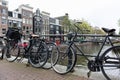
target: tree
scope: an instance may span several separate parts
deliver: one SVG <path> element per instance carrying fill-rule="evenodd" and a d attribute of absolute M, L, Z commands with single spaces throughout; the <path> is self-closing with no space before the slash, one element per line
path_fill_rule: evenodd
<path fill-rule="evenodd" d="M 90 23 L 89 24 L 86 20 L 82 19 L 83 20 L 74 20 L 71 22 L 71 26 L 70 29 L 74 32 L 76 28 L 74 25 L 75 23 L 77 27 L 78 26 L 80 30 L 79 31 L 78 33 L 83 34 L 96 34 L 94 33 L 99 34 L 104 34 L 104 32 L 99 28 L 97 28 L 97 29 L 91 26 Z M 77 23 L 77 21 L 83 22 L 82 23 L 81 25 L 81 23 Z"/>
<path fill-rule="evenodd" d="M 74 20 L 71 24 L 73 25 L 71 27 L 74 31 L 76 28 L 74 25 L 74 24 L 79 27 L 80 31 L 79 29 L 79 33 L 84 34 L 88 34 L 92 33 L 93 30 L 91 26 L 88 22 L 83 19 L 81 20 Z M 81 23 L 77 23 L 77 21 L 83 22 Z"/>
<path fill-rule="evenodd" d="M 83 34 L 88 34 L 92 33 L 92 27 L 91 26 L 86 20 L 82 19 L 81 22 L 82 20 L 82 24 L 80 24 L 80 26 L 82 30 Z"/>
<path fill-rule="evenodd" d="M 97 27 L 98 28 L 94 27 L 93 28 L 93 34 L 105 34 L 105 32 L 101 29 Z"/>

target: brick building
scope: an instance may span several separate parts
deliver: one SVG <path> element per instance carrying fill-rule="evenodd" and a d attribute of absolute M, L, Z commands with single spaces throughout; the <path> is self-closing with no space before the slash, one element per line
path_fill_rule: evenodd
<path fill-rule="evenodd" d="M 20 5 L 18 9 L 17 9 L 20 14 L 21 12 L 22 20 L 22 30 L 24 33 L 25 36 L 26 34 L 26 39 L 29 35 L 30 34 L 33 32 L 33 8 L 28 5 L 21 4 L 23 5 Z"/>

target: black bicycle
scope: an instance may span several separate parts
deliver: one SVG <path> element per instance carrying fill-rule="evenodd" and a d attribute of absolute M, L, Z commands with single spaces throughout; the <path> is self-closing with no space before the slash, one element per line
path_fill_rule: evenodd
<path fill-rule="evenodd" d="M 28 59 L 30 63 L 33 67 L 38 67 L 36 68 L 43 67 L 45 65 L 48 59 L 49 53 L 48 48 L 45 42 L 44 38 L 41 38 L 41 39 L 38 37 L 33 40 L 33 44 L 32 48 L 29 53 L 30 53 L 30 55 Z"/>
<path fill-rule="evenodd" d="M 14 40 L 10 39 L 11 40 L 7 39 L 6 40 L 6 53 L 5 55 L 7 60 L 11 62 L 16 61 L 23 61 L 21 60 L 25 59 L 23 60 L 28 59 L 28 63 L 29 63 L 34 67 L 42 67 L 47 62 L 48 54 L 48 49 L 42 39 L 38 41 L 40 42 L 38 44 L 37 42 L 38 38 L 37 38 L 33 36 L 32 36 L 27 44 L 27 42 L 23 42 L 22 44 L 22 41 L 16 42 Z"/>
<path fill-rule="evenodd" d="M 76 63 L 77 58 L 76 55 L 82 56 L 85 57 L 85 58 L 88 62 L 88 69 L 93 72 L 97 72 L 102 71 L 103 75 L 105 76 L 107 80 L 120 80 L 120 74 L 119 76 L 120 72 L 120 46 L 113 45 L 115 44 L 113 43 L 112 42 L 112 41 L 110 37 L 113 37 L 115 32 L 115 29 L 113 29 L 101 28 L 108 34 L 106 35 L 101 47 L 96 56 L 90 55 L 83 54 L 85 53 L 75 44 L 75 40 L 77 36 L 77 33 L 78 31 L 73 34 L 72 33 L 68 34 L 69 41 L 67 46 L 64 48 L 66 48 L 64 52 L 63 51 L 59 53 L 55 54 L 52 54 L 52 63 L 55 63 L 56 61 L 56 65 L 52 65 L 53 68 L 55 72 L 59 73 L 60 74 L 65 74 L 71 71 L 74 67 Z M 108 43 L 108 41 L 111 46 L 111 47 L 101 54 L 101 52 L 105 44 Z M 93 57 L 95 58 L 91 60 L 89 57 Z M 75 25 L 77 28 L 77 30 L 80 30 L 79 27 L 78 27 Z M 76 53 L 77 49 L 79 52 L 79 54 Z"/>

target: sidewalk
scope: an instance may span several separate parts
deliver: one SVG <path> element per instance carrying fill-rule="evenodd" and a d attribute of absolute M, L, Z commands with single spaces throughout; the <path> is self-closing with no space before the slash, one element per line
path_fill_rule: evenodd
<path fill-rule="evenodd" d="M 90 80 L 88 79 L 87 79 L 84 77 L 77 76 L 69 73 L 69 74 L 64 75 L 60 75 L 56 73 L 52 70 L 46 70 L 39 68 L 34 68 L 30 66 L 31 67 L 26 67 L 26 65 L 22 63 L 17 63 L 13 62 L 13 63 L 8 62 L 5 60 L 0 60 L 0 80 Z"/>

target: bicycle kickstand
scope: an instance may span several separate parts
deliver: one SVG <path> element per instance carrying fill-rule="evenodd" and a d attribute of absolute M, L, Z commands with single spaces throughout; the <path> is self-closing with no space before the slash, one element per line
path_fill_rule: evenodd
<path fill-rule="evenodd" d="M 91 75 L 91 70 L 87 72 L 87 77 L 89 78 Z"/>

